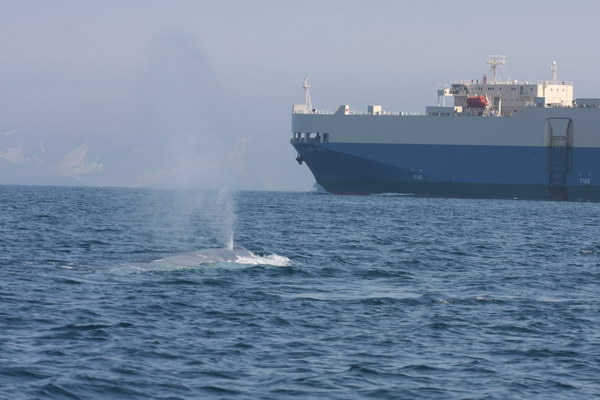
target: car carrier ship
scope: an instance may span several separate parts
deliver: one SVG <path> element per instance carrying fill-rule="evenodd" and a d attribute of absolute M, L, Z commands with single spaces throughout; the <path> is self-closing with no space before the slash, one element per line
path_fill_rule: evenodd
<path fill-rule="evenodd" d="M 347 194 L 400 193 L 429 196 L 487 198 L 507 198 L 600 201 L 600 98 L 573 98 L 573 83 L 558 80 L 556 62 L 551 65 L 552 80 L 538 82 L 497 80 L 496 68 L 506 62 L 504 56 L 489 56 L 487 62 L 491 68 L 491 78 L 454 82 L 438 91 L 438 105 L 427 107 L 425 113 L 390 112 L 377 105 L 368 106 L 366 111 L 351 110 L 348 105 L 340 105 L 334 113 L 313 108 L 310 97 L 308 80 L 304 80 L 305 104 L 293 105 L 291 143 L 298 152 L 297 162 L 307 164 L 319 185 L 330 193 Z M 447 96 L 453 98 L 453 106 L 445 106 Z"/>

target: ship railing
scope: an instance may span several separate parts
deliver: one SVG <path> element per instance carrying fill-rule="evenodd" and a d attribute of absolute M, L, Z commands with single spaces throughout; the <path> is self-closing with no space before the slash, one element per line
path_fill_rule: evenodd
<path fill-rule="evenodd" d="M 486 85 L 495 85 L 493 84 L 502 85 L 532 85 L 536 84 L 557 85 L 573 85 L 573 81 L 564 81 L 562 80 L 555 82 L 547 80 L 529 81 L 506 80 L 506 81 L 488 81 L 484 83 L 482 80 L 455 80 L 450 82 L 453 84 L 464 84 L 469 85 L 473 84 Z"/>
<path fill-rule="evenodd" d="M 541 80 L 537 82 L 538 84 L 555 85 L 573 85 L 573 82 L 571 81 L 559 81 L 555 82 L 547 80 Z"/>
<path fill-rule="evenodd" d="M 499 80 L 494 82 L 490 80 L 484 82 L 480 79 L 478 80 L 455 80 L 451 81 L 451 84 L 465 84 L 472 85 L 470 84 L 488 85 L 492 85 L 496 84 L 501 85 L 530 85 L 535 84 L 538 82 L 528 81 L 519 81 L 515 80 L 499 81 Z"/>
<path fill-rule="evenodd" d="M 320 110 L 315 109 L 311 110 L 307 110 L 293 111 L 294 114 L 334 114 L 333 112 L 325 110 Z"/>
<path fill-rule="evenodd" d="M 372 113 L 365 111 L 355 110 L 351 110 L 341 115 L 363 115 L 386 116 L 423 116 L 428 115 L 424 112 L 405 112 L 383 111 L 376 113 Z M 313 110 L 310 112 L 295 112 L 295 114 L 306 114 L 329 115 L 334 115 L 335 113 L 330 111 L 324 110 Z"/>
<path fill-rule="evenodd" d="M 365 111 L 354 110 L 350 110 L 346 115 L 359 115 L 392 116 L 417 116 L 426 115 L 426 113 L 422 112 L 407 112 L 399 111 L 401 112 L 389 111 L 383 111 L 376 113 L 372 113 Z"/>

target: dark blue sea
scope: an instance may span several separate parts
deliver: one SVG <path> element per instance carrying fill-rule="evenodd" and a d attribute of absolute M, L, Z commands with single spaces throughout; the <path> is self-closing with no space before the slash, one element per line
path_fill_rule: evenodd
<path fill-rule="evenodd" d="M 510 200 L 478 200 L 423 198 L 404 196 L 343 196 L 282 192 L 241 192 L 229 194 L 235 206 L 235 243 L 255 253 L 241 262 L 216 262 L 193 265 L 168 265 L 153 260 L 199 250 L 225 246 L 222 198 L 207 192 L 137 189 L 0 186 L 0 399 L 580 399 L 600 399 L 600 204 Z"/>

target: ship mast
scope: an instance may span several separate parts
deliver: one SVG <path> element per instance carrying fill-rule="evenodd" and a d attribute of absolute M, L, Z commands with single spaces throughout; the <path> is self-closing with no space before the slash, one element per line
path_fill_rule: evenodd
<path fill-rule="evenodd" d="M 492 83 L 496 83 L 496 69 L 498 65 L 502 65 L 506 64 L 506 61 L 505 56 L 499 55 L 489 55 L 486 61 L 486 63 L 490 65 L 491 70 L 492 74 Z"/>
<path fill-rule="evenodd" d="M 309 111 L 313 109 L 309 90 L 310 86 L 308 82 L 308 75 L 305 75 L 303 86 L 305 94 L 305 103 L 306 107 Z"/>
<path fill-rule="evenodd" d="M 557 79 L 557 65 L 556 61 L 553 61 L 552 64 L 551 68 L 552 74 L 552 83 L 555 84 L 558 82 Z"/>

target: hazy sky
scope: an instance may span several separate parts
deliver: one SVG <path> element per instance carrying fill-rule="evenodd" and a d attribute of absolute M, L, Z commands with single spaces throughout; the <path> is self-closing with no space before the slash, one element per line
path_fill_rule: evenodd
<path fill-rule="evenodd" d="M 306 165 L 298 166 L 289 140 L 291 104 L 303 102 L 302 79 L 309 73 L 314 107 L 333 110 L 340 104 L 350 104 L 352 108 L 365 109 L 368 104 L 380 104 L 389 110 L 419 111 L 436 102 L 437 85 L 458 79 L 477 79 L 488 71 L 483 59 L 489 54 L 506 54 L 508 63 L 501 73 L 508 79 L 549 79 L 552 59 L 558 62 L 559 79 L 574 80 L 576 97 L 600 97 L 599 60 L 595 45 L 600 35 L 600 1 L 524 1 L 214 1 L 152 0 L 90 1 L 0 0 L 0 183 L 66 185 L 153 186 L 181 185 L 214 188 L 309 190 L 314 181 Z"/>

